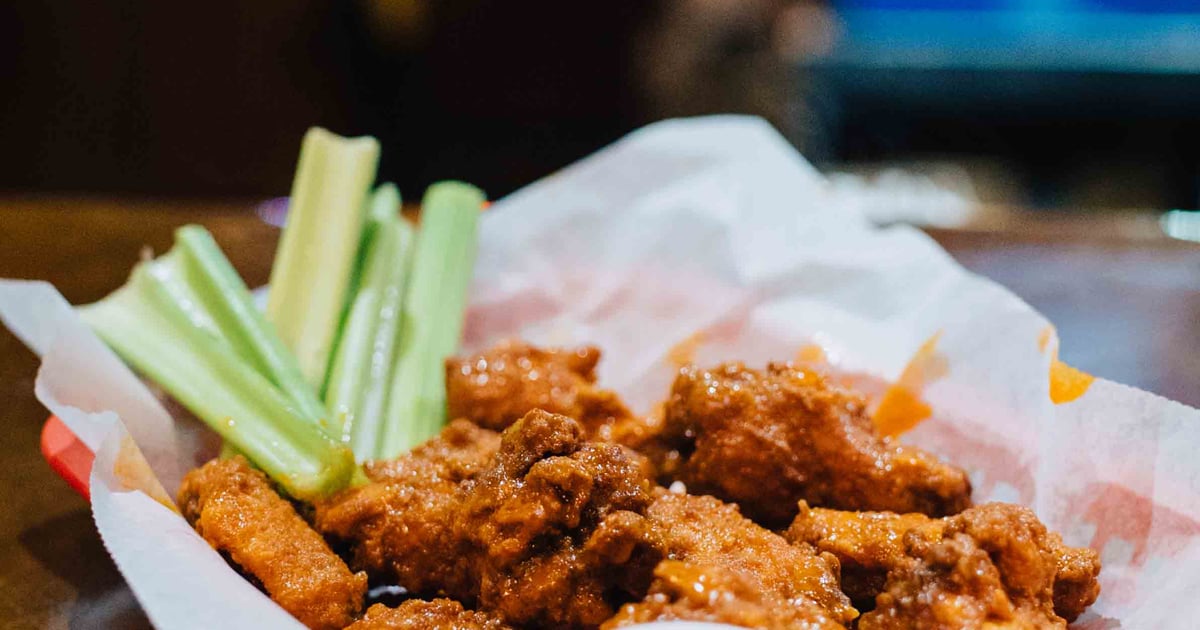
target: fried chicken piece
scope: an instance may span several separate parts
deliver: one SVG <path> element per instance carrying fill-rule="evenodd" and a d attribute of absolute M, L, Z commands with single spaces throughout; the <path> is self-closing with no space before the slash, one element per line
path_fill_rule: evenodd
<path fill-rule="evenodd" d="M 986 552 L 968 535 L 959 533 L 933 543 L 918 540 L 909 550 L 915 556 L 909 566 L 895 570 L 889 575 L 884 592 L 878 596 L 876 609 L 863 615 L 858 625 L 859 630 L 896 630 L 918 628 L 954 630 L 1011 628 L 1018 629 L 1065 628 L 1067 623 L 1048 609 L 1037 607 L 1037 600 L 1017 599 L 1007 592 L 999 571 Z"/>
<path fill-rule="evenodd" d="M 921 450 L 900 444 L 875 432 L 862 399 L 829 383 L 822 375 L 785 364 L 769 364 L 765 371 L 750 369 L 739 363 L 726 363 L 708 371 L 689 366 L 680 370 L 666 404 L 664 424 L 658 447 L 646 451 L 666 453 L 655 461 L 665 481 L 682 480 L 692 492 L 707 493 L 739 504 L 748 516 L 769 527 L 785 526 L 796 514 L 797 501 L 842 509 L 925 513 L 932 516 L 955 514 L 970 505 L 970 485 L 966 473 Z"/>
<path fill-rule="evenodd" d="M 648 587 L 654 565 L 663 557 L 661 540 L 642 514 L 650 503 L 652 484 L 634 453 L 619 445 L 585 441 L 583 428 L 575 420 L 535 409 L 503 433 L 501 447 L 488 470 L 461 485 L 455 521 L 460 535 L 462 553 L 471 559 L 469 569 L 477 589 L 459 598 L 477 599 L 480 607 L 515 625 L 566 628 L 595 627 L 614 614 L 614 603 L 641 595 Z"/>
<path fill-rule="evenodd" d="M 466 418 L 484 427 L 499 431 L 504 429 L 535 408 L 579 420 L 590 439 L 635 446 L 645 440 L 652 430 L 648 422 L 633 415 L 615 393 L 595 386 L 595 369 L 601 355 L 599 348 L 588 346 L 571 349 L 543 349 L 520 342 L 504 342 L 476 356 L 448 359 L 445 365 L 448 408 L 450 418 Z"/>
<path fill-rule="evenodd" d="M 366 574 L 351 572 L 320 535 L 299 516 L 291 504 L 275 492 L 262 472 L 252 469 L 242 456 L 224 460 L 215 459 L 185 475 L 178 497 L 184 517 L 212 547 L 228 555 L 235 563 L 259 582 L 274 601 L 308 627 L 316 629 L 343 628 L 361 611 L 367 584 Z"/>
<path fill-rule="evenodd" d="M 915 530 L 927 536 L 940 536 L 940 529 L 934 526 L 943 522 L 920 514 L 898 514 L 891 512 L 855 512 L 809 507 L 803 500 L 799 505 L 799 513 L 788 530 L 783 533 L 785 538 L 794 543 L 810 544 L 820 551 L 833 554 L 841 563 L 841 587 L 859 609 L 873 608 L 875 598 L 883 589 L 888 571 L 906 561 L 905 533 Z"/>
<path fill-rule="evenodd" d="M 827 610 L 812 600 L 787 601 L 779 598 L 776 593 L 762 590 L 740 573 L 719 565 L 701 565 L 666 559 L 655 570 L 655 579 L 647 596 L 643 601 L 622 607 L 618 614 L 604 624 L 602 630 L 658 621 L 685 620 L 727 624 L 764 630 L 839 629 L 845 627 L 833 619 Z"/>
<path fill-rule="evenodd" d="M 379 603 L 369 608 L 362 619 L 346 628 L 346 630 L 509 630 L 510 626 L 482 612 L 465 610 L 460 602 L 447 599 L 436 599 L 431 601 L 413 600 L 406 601 L 396 608 L 389 608 Z"/>
<path fill-rule="evenodd" d="M 1054 611 L 1060 616 L 1071 622 L 1078 618 L 1099 596 L 1100 588 L 1098 577 L 1101 567 L 1099 555 L 1094 549 L 1069 547 L 1062 543 L 1061 536 L 1057 533 L 1051 533 L 1051 544 L 1055 549 L 1057 562 L 1053 593 Z"/>
<path fill-rule="evenodd" d="M 356 565 L 418 593 L 447 595 L 511 623 L 541 627 L 593 628 L 612 615 L 617 603 L 643 595 L 662 556 L 660 539 L 641 514 L 649 504 L 652 484 L 636 454 L 620 445 L 586 441 L 580 423 L 561 415 L 534 410 L 506 430 L 492 448 L 493 433 L 464 421 L 453 423 L 442 435 L 399 460 L 372 468 L 373 483 L 346 492 L 316 509 L 320 529 L 352 545 Z M 456 433 L 475 435 L 452 449 Z M 490 451 L 485 463 L 478 459 Z"/>
<path fill-rule="evenodd" d="M 669 558 L 682 561 L 704 572 L 703 567 L 718 567 L 763 595 L 763 601 L 773 600 L 801 608 L 800 614 L 810 616 L 811 610 L 820 609 L 830 621 L 846 623 L 858 615 L 839 588 L 837 559 L 828 554 L 819 554 L 807 545 L 790 545 L 784 538 L 742 517 L 737 507 L 712 497 L 661 491 L 645 514 L 662 533 Z"/>
<path fill-rule="evenodd" d="M 857 603 L 877 595 L 877 618 L 894 617 L 911 623 L 941 619 L 950 608 L 961 607 L 963 618 L 979 624 L 986 620 L 1030 624 L 1034 627 L 1060 627 L 1073 620 L 1098 597 L 1099 558 L 1092 549 L 1066 547 L 1057 533 L 1049 532 L 1030 510 L 1016 505 L 990 503 L 968 509 L 952 517 L 934 520 L 919 514 L 855 513 L 801 506 L 798 518 L 784 535 L 789 539 L 834 554 L 842 563 L 843 588 Z M 859 627 L 866 628 L 868 614 Z M 919 593 L 923 599 L 911 599 Z"/>
<path fill-rule="evenodd" d="M 500 435 L 464 420 L 451 422 L 436 436 L 395 460 L 368 463 L 365 470 L 372 483 L 346 490 L 328 500 L 315 504 L 315 524 L 321 532 L 336 539 L 349 542 L 353 557 L 352 564 L 376 577 L 397 583 L 416 593 L 464 592 L 470 590 L 465 559 L 460 556 L 458 534 L 453 528 L 459 484 L 486 468 L 500 448 Z"/>
<path fill-rule="evenodd" d="M 436 477 L 441 480 L 457 483 L 471 477 L 485 469 L 500 447 L 500 433 L 482 428 L 466 420 L 456 420 L 451 422 L 436 436 L 417 446 L 404 456 L 391 460 L 372 461 L 366 464 L 366 471 L 369 478 L 378 481 Z"/>

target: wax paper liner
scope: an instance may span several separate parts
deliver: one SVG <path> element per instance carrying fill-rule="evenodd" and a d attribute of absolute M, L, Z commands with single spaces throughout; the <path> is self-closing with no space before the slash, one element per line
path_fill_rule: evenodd
<path fill-rule="evenodd" d="M 1058 340 L 1050 323 L 1005 289 L 964 271 L 924 233 L 908 228 L 875 229 L 862 218 L 859 199 L 830 185 L 764 122 L 752 118 L 715 117 L 657 123 L 496 203 L 481 221 L 480 247 L 464 345 L 473 350 L 513 336 L 544 344 L 594 343 L 605 350 L 599 378 L 647 414 L 664 397 L 678 362 L 798 360 L 816 363 L 863 386 L 879 404 L 916 424 L 904 437 L 969 469 L 977 501 L 1006 500 L 1030 506 L 1071 544 L 1090 545 L 1103 555 L 1102 597 L 1073 628 L 1191 628 L 1194 595 L 1200 586 L 1200 412 L 1138 390 L 1073 372 L 1056 362 Z M 233 572 L 169 506 L 182 472 L 202 458 L 203 435 L 188 421 L 173 419 L 146 388 L 80 323 L 64 300 L 47 284 L 6 281 L 0 284 L 0 316 L 44 361 L 36 384 L 38 397 L 98 454 L 92 476 L 93 509 L 100 535 L 152 621 L 160 628 L 294 627 L 296 622 Z"/>

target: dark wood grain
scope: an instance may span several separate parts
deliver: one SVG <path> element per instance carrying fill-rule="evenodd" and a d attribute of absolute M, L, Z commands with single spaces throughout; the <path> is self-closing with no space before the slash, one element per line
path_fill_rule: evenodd
<path fill-rule="evenodd" d="M 1082 369 L 1193 404 L 1200 400 L 1200 261 L 1200 247 L 1150 236 L 1144 229 L 1133 236 L 1077 218 L 1044 230 L 1028 224 L 987 232 L 931 231 L 932 235 L 969 269 L 1002 282 L 1054 320 L 1062 338 L 1062 358 Z M 0 441 L 0 585 L 0 617 L 7 627 L 139 628 L 149 625 L 100 544 L 86 504 L 49 470 L 38 452 L 38 435 L 46 413 L 32 393 L 37 361 L 6 331 L 0 331 Z M 191 221 L 206 225 L 250 284 L 265 282 L 279 232 L 254 217 L 252 201 L 128 201 L 80 198 L 0 197 L 0 277 L 40 279 L 54 283 L 72 303 L 96 300 L 121 284 L 145 245 L 162 252 L 170 245 L 172 229 Z"/>

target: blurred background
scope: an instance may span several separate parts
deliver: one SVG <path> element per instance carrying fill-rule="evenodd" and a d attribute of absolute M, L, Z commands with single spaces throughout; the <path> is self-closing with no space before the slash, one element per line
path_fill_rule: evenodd
<path fill-rule="evenodd" d="M 0 6 L 0 156 L 0 277 L 45 278 L 76 302 L 97 299 L 120 284 L 141 247 L 165 250 L 174 225 L 197 220 L 211 228 L 251 284 L 264 282 L 275 237 L 253 215 L 278 217 L 279 203 L 260 203 L 288 192 L 303 131 L 311 125 L 378 137 L 384 145 L 380 177 L 397 182 L 411 201 L 434 179 L 458 178 L 477 183 L 495 199 L 594 151 L 642 124 L 665 118 L 729 111 L 767 118 L 876 222 L 921 225 L 967 268 L 1000 281 L 1059 325 L 1066 361 L 1087 371 L 1200 405 L 1200 245 L 1200 151 L 1200 1 L 1186 0 L 622 0 L 595 2 L 464 0 L 227 0 L 185 4 L 136 0 L 78 3 L 11 0 Z"/>
<path fill-rule="evenodd" d="M 9 0 L 0 10 L 0 129 L 6 166 L 0 170 L 0 190 L 232 197 L 282 194 L 288 189 L 302 131 L 315 123 L 345 134 L 371 133 L 384 141 L 383 176 L 412 191 L 446 176 L 469 179 L 497 197 L 593 151 L 641 124 L 661 118 L 719 112 L 746 112 L 767 117 L 813 161 L 847 187 L 874 186 L 914 202 L 890 211 L 917 222 L 954 224 L 981 205 L 1070 210 L 1196 208 L 1200 201 L 1200 5 L 1190 0 L 620 0 L 603 3 L 475 0 L 266 0 L 185 4 L 132 0 L 80 3 Z"/>

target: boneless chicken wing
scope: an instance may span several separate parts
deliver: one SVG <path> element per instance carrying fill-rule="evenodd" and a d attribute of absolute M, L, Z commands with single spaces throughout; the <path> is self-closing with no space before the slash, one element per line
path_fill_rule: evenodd
<path fill-rule="evenodd" d="M 616 604 L 646 592 L 654 565 L 662 558 L 661 542 L 642 514 L 651 501 L 651 484 L 638 455 L 618 445 L 586 441 L 581 424 L 564 416 L 534 410 L 504 431 L 494 448 L 466 448 L 469 457 L 439 457 L 432 465 L 425 461 L 433 453 L 447 454 L 448 431 L 478 432 L 473 439 L 489 442 L 495 434 L 465 422 L 452 424 L 436 441 L 395 462 L 374 468 L 375 482 L 346 492 L 317 509 L 317 522 L 321 529 L 354 548 L 355 563 L 416 593 L 447 595 L 514 625 L 572 628 L 596 627 L 614 613 Z M 491 450 L 482 467 L 472 458 Z M 459 470 L 459 474 L 445 475 L 446 469 Z"/>
<path fill-rule="evenodd" d="M 1009 504 L 991 503 L 970 508 L 957 515 L 936 520 L 917 514 L 855 513 L 801 506 L 800 514 L 785 535 L 792 540 L 838 556 L 843 568 L 843 587 L 858 601 L 875 597 L 876 609 L 862 617 L 859 628 L 899 628 L 904 627 L 971 628 L 990 623 L 1002 627 L 1064 627 L 1096 599 L 1098 591 L 1099 556 L 1091 549 L 1066 547 L 1057 533 L 1049 532 L 1029 509 Z"/>
<path fill-rule="evenodd" d="M 504 342 L 478 355 L 449 359 L 446 363 L 446 382 L 449 417 L 466 418 L 484 427 L 499 431 L 515 422 L 531 410 L 538 409 L 567 416 L 580 422 L 590 439 L 636 446 L 652 431 L 647 421 L 634 415 L 614 392 L 596 386 L 595 370 L 601 356 L 600 350 L 591 345 L 572 349 L 539 348 L 522 342 Z"/>
<path fill-rule="evenodd" d="M 889 512 L 854 512 L 810 507 L 801 501 L 799 513 L 784 536 L 792 542 L 812 545 L 822 552 L 834 554 L 841 564 L 841 588 L 859 608 L 868 609 L 873 607 L 875 598 L 882 590 L 889 570 L 906 561 L 905 534 L 914 530 L 930 535 L 941 535 L 934 526 L 942 522 L 918 513 L 900 514 Z"/>
<path fill-rule="evenodd" d="M 394 608 L 389 608 L 381 604 L 377 604 L 368 609 L 362 619 L 350 626 L 345 630 L 510 630 L 510 626 L 483 612 L 465 610 L 459 602 L 447 599 L 436 599 L 431 601 L 409 600 Z"/>
<path fill-rule="evenodd" d="M 201 536 L 259 582 L 274 601 L 311 629 L 339 629 L 350 623 L 361 610 L 368 578 L 362 573 L 352 573 L 321 536 L 300 517 L 290 503 L 275 493 L 262 472 L 252 469 L 242 456 L 224 460 L 213 460 L 185 476 L 178 496 L 183 514 Z"/>
<path fill-rule="evenodd" d="M 782 600 L 776 594 L 759 589 L 752 579 L 723 565 L 704 565 L 665 559 L 655 570 L 655 579 L 646 598 L 640 602 L 623 607 L 619 613 L 602 626 L 603 630 L 643 623 L 679 620 L 721 623 L 764 630 L 831 630 L 844 628 L 825 609 L 808 599 L 793 601 Z"/>
<path fill-rule="evenodd" d="M 679 372 L 666 404 L 664 425 L 658 440 L 657 465 L 665 481 L 678 480 L 685 482 L 690 492 L 707 493 L 738 504 L 749 517 L 769 526 L 785 526 L 796 514 L 797 501 L 839 509 L 917 512 L 938 516 L 956 513 L 970 505 L 970 485 L 965 472 L 925 452 L 879 435 L 873 428 L 862 399 L 829 383 L 821 374 L 784 364 L 771 364 L 764 370 L 749 369 L 740 363 L 727 363 L 712 369 L 684 368 Z"/>
<path fill-rule="evenodd" d="M 669 560 L 656 567 L 654 587 L 643 601 L 625 606 L 610 626 L 646 621 L 677 619 L 717 621 L 749 627 L 839 628 L 858 614 L 838 588 L 838 562 L 833 556 L 817 554 L 810 546 L 790 546 L 786 540 L 743 517 L 735 506 L 710 497 L 661 491 L 646 513 L 654 528 L 661 532 Z"/>
<path fill-rule="evenodd" d="M 315 504 L 315 525 L 324 534 L 347 544 L 352 555 L 352 564 L 383 581 L 397 583 L 416 593 L 469 592 L 466 558 L 459 556 L 459 535 L 454 527 L 459 485 L 488 466 L 500 447 L 500 435 L 463 420 L 451 423 L 437 436 L 394 460 L 368 463 L 365 470 L 372 483 L 346 490 L 330 499 Z"/>
<path fill-rule="evenodd" d="M 652 484 L 634 453 L 619 445 L 586 441 L 580 424 L 565 416 L 534 410 L 504 432 L 501 447 L 489 470 L 462 484 L 457 519 L 463 551 L 469 558 L 480 609 L 491 611 L 510 623 L 542 627 L 596 627 L 615 612 L 615 604 L 645 591 L 655 564 L 662 558 L 662 542 L 643 514 L 651 501 Z"/>

